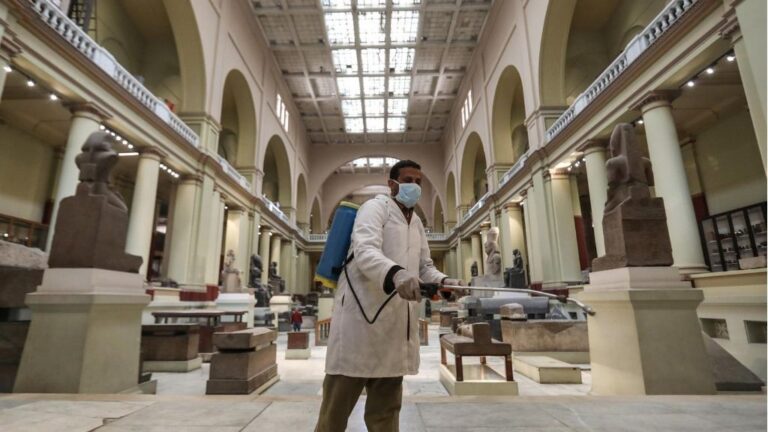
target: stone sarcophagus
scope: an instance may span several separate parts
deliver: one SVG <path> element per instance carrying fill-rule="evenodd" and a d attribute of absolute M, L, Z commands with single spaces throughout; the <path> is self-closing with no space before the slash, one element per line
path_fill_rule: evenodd
<path fill-rule="evenodd" d="M 206 394 L 249 394 L 255 391 L 261 393 L 278 380 L 276 357 L 276 344 L 277 332 L 263 328 L 257 328 L 225 333 L 214 333 L 213 342 L 218 351 L 211 358 L 210 374 L 206 389 Z"/>

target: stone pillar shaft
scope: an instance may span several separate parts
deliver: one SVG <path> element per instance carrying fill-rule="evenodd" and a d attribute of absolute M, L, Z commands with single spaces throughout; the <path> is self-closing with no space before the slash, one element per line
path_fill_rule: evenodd
<path fill-rule="evenodd" d="M 262 259 L 262 267 L 261 282 L 265 287 L 268 282 L 268 272 L 270 261 L 270 242 L 272 234 L 270 228 L 263 228 L 260 237 L 260 246 L 259 253 Z"/>
<path fill-rule="evenodd" d="M 570 174 L 554 173 L 551 178 L 553 226 L 555 234 L 556 245 L 553 251 L 553 255 L 559 263 L 560 273 L 557 277 L 556 282 L 572 282 L 581 280 L 581 268 L 579 258 L 579 253 L 574 218 Z"/>
<path fill-rule="evenodd" d="M 65 149 L 55 195 L 55 197 L 48 234 L 47 245 L 46 250 L 50 250 L 50 246 L 55 232 L 55 227 L 59 204 L 63 198 L 74 195 L 78 182 L 79 170 L 75 163 L 75 158 L 80 152 L 81 147 L 92 133 L 98 131 L 102 118 L 90 110 L 75 110 L 69 132 L 67 143 Z"/>
<path fill-rule="evenodd" d="M 281 257 L 281 238 L 277 233 L 273 233 L 271 240 L 271 251 L 269 255 L 269 265 L 273 262 L 277 263 L 277 274 L 282 276 Z"/>
<path fill-rule="evenodd" d="M 153 232 L 160 160 L 161 156 L 153 151 L 143 151 L 139 159 L 134 190 L 127 235 L 126 252 L 132 254 L 140 256 L 143 261 L 139 273 L 146 276 Z"/>
<path fill-rule="evenodd" d="M 211 210 L 211 220 L 212 226 L 209 232 L 210 237 L 208 245 L 208 259 L 206 262 L 206 270 L 205 279 L 206 283 L 218 284 L 220 269 L 220 260 L 222 245 L 225 205 L 220 190 L 214 190 L 213 194 Z"/>
<path fill-rule="evenodd" d="M 482 243 L 482 239 L 480 234 L 473 234 L 471 237 L 471 254 L 470 267 L 473 261 L 477 263 L 478 273 L 480 276 L 484 274 L 484 265 L 482 251 L 483 247 Z"/>
<path fill-rule="evenodd" d="M 523 209 L 518 203 L 508 203 L 502 208 L 501 223 L 502 250 L 503 254 L 502 256 L 504 268 L 513 267 L 514 259 L 513 253 L 514 249 L 518 249 L 525 262 L 528 262 L 527 251 L 525 243 L 525 225 L 523 219 Z"/>
<path fill-rule="evenodd" d="M 199 178 L 193 177 L 183 179 L 177 186 L 174 206 L 171 239 L 168 268 L 168 277 L 181 284 L 190 283 L 192 262 L 190 251 L 196 247 L 194 233 L 197 217 L 197 198 L 202 186 Z"/>
<path fill-rule="evenodd" d="M 650 157 L 654 174 L 656 196 L 663 197 L 674 260 L 674 265 L 686 273 L 706 270 L 700 241 L 698 228 L 677 133 L 669 100 L 665 98 L 653 98 L 641 107 L 644 119 Z"/>
<path fill-rule="evenodd" d="M 247 253 L 249 231 L 248 228 L 248 218 L 246 210 L 229 208 L 227 214 L 226 238 L 224 254 L 226 255 L 231 249 L 235 255 L 234 268 L 240 270 L 242 275 L 241 282 L 246 282 L 248 262 Z"/>
<path fill-rule="evenodd" d="M 604 209 L 607 198 L 607 173 L 605 165 L 606 161 L 605 148 L 604 144 L 599 144 L 586 147 L 584 156 L 586 168 L 589 191 L 592 220 L 597 255 L 601 256 L 605 255 L 605 246 L 602 222 Z"/>

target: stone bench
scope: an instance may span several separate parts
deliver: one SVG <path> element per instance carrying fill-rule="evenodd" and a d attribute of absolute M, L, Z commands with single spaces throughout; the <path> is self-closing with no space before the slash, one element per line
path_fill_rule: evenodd
<path fill-rule="evenodd" d="M 513 361 L 515 370 L 541 384 L 582 384 L 582 379 L 581 370 L 579 367 L 545 356 L 516 356 Z"/>
<path fill-rule="evenodd" d="M 187 372 L 199 368 L 202 362 L 198 350 L 200 327 L 196 324 L 154 324 L 154 325 L 142 325 L 141 350 L 144 359 L 142 369 L 146 372 Z"/>
<path fill-rule="evenodd" d="M 441 354 L 441 364 L 447 365 L 446 351 L 450 352 L 454 354 L 456 369 L 456 381 L 463 381 L 464 378 L 462 358 L 468 356 L 475 356 L 480 357 L 481 364 L 485 365 L 487 356 L 501 356 L 505 358 L 506 381 L 513 381 L 513 377 L 511 355 L 512 350 L 510 344 L 493 340 L 490 336 L 490 326 L 486 323 L 476 323 L 469 326 L 471 337 L 454 334 L 449 334 L 440 338 Z"/>
<path fill-rule="evenodd" d="M 219 352 L 212 354 L 210 373 L 206 388 L 206 394 L 249 394 L 255 391 L 261 393 L 278 380 L 276 358 L 276 344 L 277 332 L 263 328 L 256 328 L 226 333 L 214 333 L 213 338 L 213 343 Z"/>

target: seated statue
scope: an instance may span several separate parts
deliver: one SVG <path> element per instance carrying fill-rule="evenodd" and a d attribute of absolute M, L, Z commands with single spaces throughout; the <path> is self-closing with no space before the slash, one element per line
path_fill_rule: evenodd
<path fill-rule="evenodd" d="M 262 261 L 259 255 L 253 253 L 250 260 L 249 286 L 253 288 L 260 288 L 261 286 L 262 265 Z"/>
<path fill-rule="evenodd" d="M 282 277 L 277 274 L 277 262 L 272 261 L 270 265 L 269 270 L 269 285 L 272 293 L 283 293 L 285 290 L 285 282 Z"/>
<path fill-rule="evenodd" d="M 475 260 L 470 267 L 471 276 L 475 277 L 479 275 L 478 266 L 477 262 Z"/>
<path fill-rule="evenodd" d="M 527 288 L 526 282 L 523 258 L 519 249 L 513 249 L 513 267 L 507 268 L 505 271 L 505 285 L 510 288 Z"/>

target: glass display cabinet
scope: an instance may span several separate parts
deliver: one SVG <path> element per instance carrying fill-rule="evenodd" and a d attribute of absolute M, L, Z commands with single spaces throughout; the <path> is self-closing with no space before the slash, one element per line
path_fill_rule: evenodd
<path fill-rule="evenodd" d="M 766 256 L 766 246 L 768 241 L 766 237 L 766 202 L 759 204 L 711 216 L 702 220 L 700 224 L 700 228 L 706 259 L 711 271 L 727 271 L 740 269 L 739 260 L 743 258 L 762 256 Z"/>

